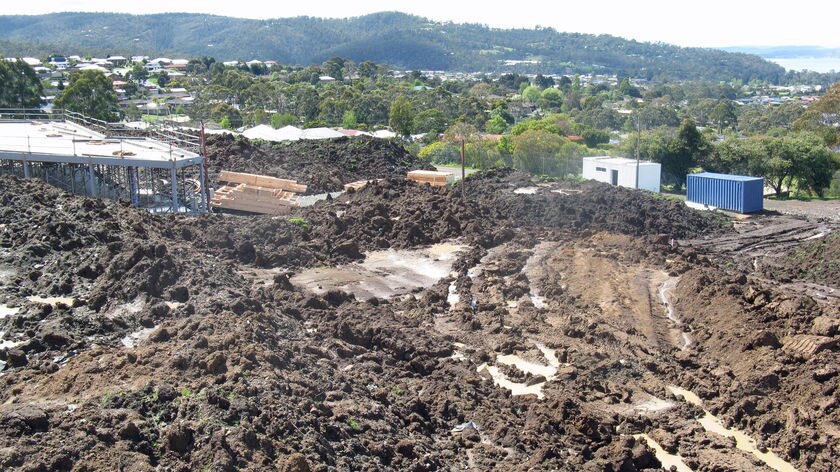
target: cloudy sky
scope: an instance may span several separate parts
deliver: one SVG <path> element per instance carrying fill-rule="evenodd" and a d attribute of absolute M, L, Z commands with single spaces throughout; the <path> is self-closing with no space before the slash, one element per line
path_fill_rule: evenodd
<path fill-rule="evenodd" d="M 303 15 L 336 18 L 352 17 L 374 12 L 399 10 L 441 21 L 480 23 L 495 27 L 519 27 L 550 26 L 560 31 L 600 34 L 604 33 L 642 41 L 659 41 L 685 46 L 719 47 L 731 46 L 804 45 L 840 47 L 840 32 L 837 21 L 840 16 L 840 3 L 836 0 L 802 3 L 774 0 L 710 0 L 700 1 L 630 0 L 598 0 L 594 1 L 566 0 L 515 2 L 486 1 L 478 2 L 431 0 L 411 2 L 398 2 L 382 0 L 316 0 L 312 1 L 274 0 L 236 0 L 232 1 L 192 0 L 144 0 L 121 2 L 110 0 L 33 0 L 22 2 L 3 0 L 0 4 L 0 14 L 39 14 L 62 11 L 104 11 L 140 14 L 177 11 L 207 13 L 230 16 L 261 19 L 299 16 Z"/>

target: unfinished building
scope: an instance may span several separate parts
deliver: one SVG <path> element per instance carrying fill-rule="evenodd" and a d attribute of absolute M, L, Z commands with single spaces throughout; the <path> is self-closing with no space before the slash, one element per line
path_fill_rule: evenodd
<path fill-rule="evenodd" d="M 145 208 L 154 212 L 204 212 L 208 207 L 205 171 L 198 138 L 173 130 L 157 129 L 139 136 L 137 131 L 86 117 L 70 112 L 48 113 L 29 110 L 0 110 L 0 173 L 11 174 L 26 178 L 38 178 L 75 194 L 126 201 L 137 207 Z"/>

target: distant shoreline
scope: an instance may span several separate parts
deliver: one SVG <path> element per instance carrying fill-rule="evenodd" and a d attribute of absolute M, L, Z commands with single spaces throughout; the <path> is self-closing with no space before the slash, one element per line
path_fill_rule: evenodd
<path fill-rule="evenodd" d="M 832 72 L 830 71 L 840 72 L 840 57 L 806 57 L 789 57 L 783 58 L 763 57 L 767 60 L 778 64 L 788 70 L 795 71 L 808 70 L 821 73 Z"/>

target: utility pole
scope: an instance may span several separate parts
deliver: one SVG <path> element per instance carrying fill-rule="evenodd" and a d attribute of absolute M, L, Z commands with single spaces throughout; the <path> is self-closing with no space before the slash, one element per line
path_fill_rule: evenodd
<path fill-rule="evenodd" d="M 641 118 L 638 110 L 637 109 L 636 117 L 637 131 L 637 135 L 635 151 L 636 162 L 635 175 L 635 189 L 639 189 L 639 177 L 640 155 L 640 140 L 641 124 L 640 126 Z"/>
<path fill-rule="evenodd" d="M 461 139 L 461 172 L 462 176 L 461 183 L 462 199 L 465 199 L 465 138 L 462 134 Z"/>

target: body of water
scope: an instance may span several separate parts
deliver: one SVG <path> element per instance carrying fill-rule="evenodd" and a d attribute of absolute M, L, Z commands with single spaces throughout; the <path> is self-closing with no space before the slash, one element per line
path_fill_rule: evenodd
<path fill-rule="evenodd" d="M 840 71 L 840 57 L 801 57 L 779 58 L 768 58 L 766 60 L 774 62 L 782 66 L 788 70 L 798 71 L 805 70 L 809 70 L 822 73 L 833 71 Z"/>

